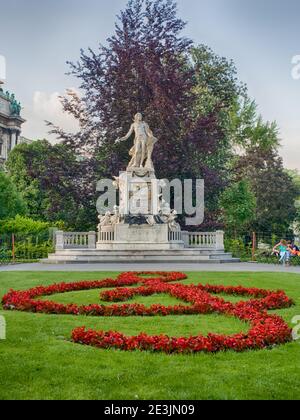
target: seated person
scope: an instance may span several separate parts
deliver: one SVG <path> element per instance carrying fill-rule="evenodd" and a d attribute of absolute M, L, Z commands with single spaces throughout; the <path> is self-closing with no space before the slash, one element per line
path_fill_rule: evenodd
<path fill-rule="evenodd" d="M 285 265 L 285 264 L 289 262 L 289 256 L 290 256 L 288 248 L 288 244 L 286 240 L 282 239 L 278 244 L 274 246 L 273 251 L 274 254 L 279 254 L 280 258 L 279 262 Z"/>
<path fill-rule="evenodd" d="M 290 246 L 289 244 L 289 249 L 291 256 L 295 257 L 296 256 L 300 256 L 300 250 L 298 246 L 293 242 L 291 242 Z"/>

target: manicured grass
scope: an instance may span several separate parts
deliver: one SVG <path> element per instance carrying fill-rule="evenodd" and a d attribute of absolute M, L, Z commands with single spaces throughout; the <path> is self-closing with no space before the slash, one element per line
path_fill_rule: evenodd
<path fill-rule="evenodd" d="M 102 318 L 62 316 L 0 311 L 7 321 L 7 341 L 0 341 L 0 399 L 253 399 L 300 399 L 300 342 L 295 342 L 269 350 L 241 353 L 200 354 L 188 356 L 157 354 L 137 352 L 129 353 L 112 350 L 100 350 L 74 344 L 69 341 L 71 330 L 79 326 L 108 330 L 113 329 L 129 334 L 144 332 L 152 334 L 165 333 L 175 336 L 212 332 L 230 334 L 248 330 L 247 325 L 235 319 L 219 315 L 158 317 L 150 318 Z M 203 283 L 250 286 L 272 289 L 284 289 L 297 305 L 286 310 L 277 311 L 292 327 L 291 320 L 296 315 L 300 315 L 300 276 L 295 274 L 253 273 L 190 273 L 188 280 L 181 283 Z M 0 274 L 0 294 L 1 298 L 10 288 L 21 289 L 63 281 L 89 280 L 116 277 L 117 273 L 31 273 L 9 272 Z M 81 304 L 100 303 L 99 290 L 53 295 L 51 299 L 63 303 L 72 302 Z M 155 303 L 170 305 L 178 304 L 177 300 L 166 295 L 138 297 L 130 302 L 139 302 L 148 305 Z M 225 297 L 232 302 L 241 298 Z"/>

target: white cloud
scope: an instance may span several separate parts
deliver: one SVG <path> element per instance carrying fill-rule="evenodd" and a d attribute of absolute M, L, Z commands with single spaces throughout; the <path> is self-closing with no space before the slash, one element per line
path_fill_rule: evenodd
<path fill-rule="evenodd" d="M 57 92 L 50 93 L 38 91 L 35 91 L 33 95 L 32 103 L 24 106 L 24 109 L 21 115 L 26 119 L 26 123 L 23 126 L 22 135 L 31 139 L 41 139 L 45 138 L 55 143 L 56 139 L 54 135 L 49 135 L 49 127 L 46 126 L 45 121 L 49 121 L 60 127 L 68 132 L 76 132 L 78 129 L 78 123 L 72 116 L 64 112 L 63 111 L 60 99 L 61 94 Z"/>

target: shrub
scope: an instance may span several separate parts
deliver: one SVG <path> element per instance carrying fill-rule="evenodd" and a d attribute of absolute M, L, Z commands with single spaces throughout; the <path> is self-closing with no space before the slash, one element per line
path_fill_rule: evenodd
<path fill-rule="evenodd" d="M 250 259 L 252 255 L 251 250 L 249 246 L 245 246 L 244 242 L 240 239 L 231 239 L 227 238 L 226 240 L 225 238 L 225 246 L 226 252 L 230 252 L 232 253 L 234 257 L 239 258 L 242 260 L 246 261 Z"/>
<path fill-rule="evenodd" d="M 54 252 L 54 250 L 52 242 L 48 241 L 43 243 L 38 244 L 34 244 L 30 242 L 17 244 L 15 250 L 15 254 L 16 260 L 37 260 L 48 257 L 48 254 Z"/>
<path fill-rule="evenodd" d="M 35 261 L 48 256 L 48 254 L 54 251 L 53 238 L 53 232 L 55 229 L 52 224 L 45 222 L 37 221 L 31 220 L 33 219 L 17 216 L 13 219 L 0 222 L 0 263 L 5 263 L 13 261 L 13 241 L 12 234 L 14 234 L 15 250 L 15 261 Z M 56 223 L 57 228 L 63 229 L 64 227 L 62 223 Z"/>
<path fill-rule="evenodd" d="M 0 221 L 0 234 L 27 234 L 36 235 L 48 233 L 51 227 L 56 227 L 60 229 L 64 229 L 63 222 L 50 223 L 46 222 L 36 221 L 32 219 L 25 217 L 17 216 L 13 219 L 11 219 Z"/>

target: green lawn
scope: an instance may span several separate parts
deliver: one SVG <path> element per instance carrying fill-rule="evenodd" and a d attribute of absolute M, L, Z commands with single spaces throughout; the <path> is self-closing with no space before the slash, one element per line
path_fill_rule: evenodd
<path fill-rule="evenodd" d="M 112 350 L 101 350 L 74 344 L 69 341 L 71 330 L 79 325 L 106 330 L 114 329 L 129 334 L 144 332 L 155 334 L 164 333 L 175 336 L 212 332 L 230 334 L 248 330 L 248 326 L 236 319 L 216 315 L 196 316 L 178 316 L 146 318 L 101 318 L 46 315 L 4 311 L 0 309 L 0 314 L 5 316 L 7 323 L 7 341 L 0 341 L 0 399 L 188 399 L 300 399 L 300 342 L 295 342 L 269 350 L 238 354 L 231 352 L 214 355 L 200 354 L 188 356 L 145 353 L 139 352 L 129 353 Z M 292 327 L 291 320 L 296 315 L 300 315 L 300 276 L 295 274 L 255 273 L 191 273 L 185 283 L 204 283 L 251 286 L 272 289 L 284 289 L 298 304 L 290 309 L 277 311 Z M 97 279 L 116 277 L 117 273 L 40 273 L 2 272 L 0 276 L 0 297 L 11 288 L 24 289 L 38 285 L 47 285 L 55 282 Z M 53 295 L 50 299 L 59 302 L 100 303 L 99 290 Z M 177 300 L 166 295 L 136 298 L 132 301 L 150 305 L 154 303 L 175 304 Z M 241 299 L 226 297 L 226 299 L 235 301 Z"/>

